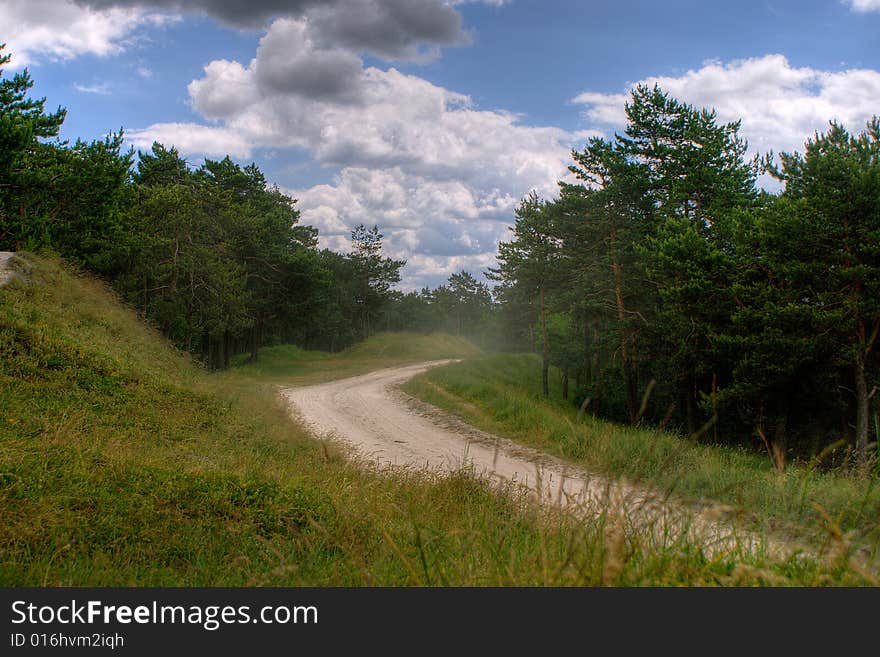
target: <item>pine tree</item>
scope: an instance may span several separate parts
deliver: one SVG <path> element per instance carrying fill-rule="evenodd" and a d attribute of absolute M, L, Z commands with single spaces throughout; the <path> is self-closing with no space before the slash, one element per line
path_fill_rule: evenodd
<path fill-rule="evenodd" d="M 839 339 L 838 357 L 842 366 L 849 370 L 854 392 L 855 445 L 863 459 L 867 458 L 871 387 L 877 376 L 875 347 L 880 329 L 880 119 L 874 117 L 861 134 L 851 135 L 842 125 L 832 122 L 828 132 L 816 135 L 806 143 L 804 153 L 782 154 L 782 167 L 774 171 L 785 183 L 785 197 L 798 203 L 795 208 L 799 221 L 817 234 L 814 253 L 806 254 L 810 264 L 821 263 L 804 294 L 809 294 L 813 304 L 825 317 L 823 329 L 834 333 Z"/>
<path fill-rule="evenodd" d="M 537 310 L 535 319 L 540 327 L 540 339 L 542 359 L 542 388 L 544 396 L 549 395 L 549 376 L 550 352 L 547 325 L 549 298 L 557 272 L 556 268 L 559 249 L 552 225 L 552 204 L 542 200 L 533 192 L 522 200 L 516 211 L 516 223 L 511 229 L 514 236 L 510 242 L 499 243 L 498 268 L 490 269 L 487 277 L 501 283 L 500 295 L 509 300 L 519 299 Z"/>
<path fill-rule="evenodd" d="M 382 256 L 382 242 L 383 236 L 379 231 L 378 226 L 368 229 L 361 223 L 351 232 L 352 250 L 349 257 L 354 266 L 354 298 L 362 340 L 370 335 L 373 323 L 389 300 L 391 286 L 400 281 L 400 270 L 405 264 L 406 260 L 396 260 Z"/>

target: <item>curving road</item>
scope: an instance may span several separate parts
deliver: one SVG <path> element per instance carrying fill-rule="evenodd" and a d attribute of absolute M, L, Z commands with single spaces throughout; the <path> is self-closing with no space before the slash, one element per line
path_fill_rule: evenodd
<path fill-rule="evenodd" d="M 794 547 L 770 542 L 754 534 L 736 529 L 722 519 L 729 509 L 717 505 L 694 507 L 669 502 L 645 488 L 595 475 L 546 454 L 474 428 L 451 416 L 400 391 L 397 386 L 419 373 L 451 361 L 433 361 L 375 371 L 368 374 L 322 384 L 284 389 L 282 393 L 297 417 L 317 435 L 345 443 L 360 457 L 383 467 L 394 466 L 444 472 L 470 467 L 478 474 L 499 484 L 525 487 L 543 503 L 562 506 L 592 515 L 606 513 L 628 528 L 647 528 L 654 541 L 675 541 L 685 532 L 702 543 L 712 552 L 737 548 L 752 550 L 763 547 L 782 554 L 792 553 Z"/>
<path fill-rule="evenodd" d="M 380 370 L 364 375 L 317 385 L 287 389 L 283 393 L 304 423 L 320 436 L 333 438 L 349 445 L 361 456 L 382 466 L 400 466 L 449 472 L 472 466 L 477 473 L 500 482 L 515 482 L 554 499 L 581 495 L 587 487 L 585 479 L 568 477 L 562 462 L 494 435 L 482 432 L 404 394 L 395 387 L 432 367 L 445 364 L 451 361 L 433 361 Z"/>

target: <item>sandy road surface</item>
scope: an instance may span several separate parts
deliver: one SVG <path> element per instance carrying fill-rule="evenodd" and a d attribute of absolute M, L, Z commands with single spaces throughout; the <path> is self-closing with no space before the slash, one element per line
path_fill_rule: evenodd
<path fill-rule="evenodd" d="M 721 519 L 726 510 L 717 506 L 699 508 L 670 503 L 644 488 L 596 476 L 548 455 L 476 429 L 400 391 L 395 387 L 421 372 L 450 361 L 433 361 L 380 370 L 364 375 L 317 385 L 285 389 L 281 393 L 290 403 L 295 414 L 317 435 L 341 441 L 354 449 L 359 456 L 384 466 L 399 466 L 448 472 L 471 466 L 477 473 L 493 481 L 525 486 L 544 503 L 557 504 L 593 515 L 608 511 L 629 528 L 650 528 L 651 540 L 663 542 L 675 540 L 685 531 L 712 551 L 739 548 L 750 550 L 768 548 L 775 553 L 794 551 L 790 546 L 769 544 L 761 537 L 734 528 Z"/>

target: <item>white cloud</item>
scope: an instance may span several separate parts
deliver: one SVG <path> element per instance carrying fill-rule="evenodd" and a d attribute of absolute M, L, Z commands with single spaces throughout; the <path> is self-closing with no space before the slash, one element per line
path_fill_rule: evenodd
<path fill-rule="evenodd" d="M 13 55 L 12 64 L 18 68 L 44 60 L 68 60 L 86 54 L 108 56 L 120 53 L 135 40 L 139 29 L 146 26 L 162 25 L 172 20 L 171 17 L 134 8 L 112 8 L 99 11 L 80 6 L 68 0 L 4 0 L 0 5 L 0 25 L 3 29 L 2 39 L 6 42 L 6 52 Z"/>
<path fill-rule="evenodd" d="M 854 11 L 864 13 L 875 11 L 880 12 L 880 0 L 848 0 L 849 3 Z"/>
<path fill-rule="evenodd" d="M 409 259 L 407 276 L 439 283 L 438 276 L 461 264 L 490 262 L 521 197 L 534 188 L 547 197 L 556 193 L 558 179 L 566 174 L 571 149 L 588 133 L 573 134 L 559 128 L 526 126 L 512 113 L 476 109 L 469 97 L 396 70 L 367 67 L 348 50 L 328 47 L 316 38 L 307 19 L 279 19 L 272 24 L 249 63 L 217 60 L 206 65 L 204 76 L 189 84 L 191 108 L 215 124 L 209 126 L 155 124 L 136 133 L 139 148 L 156 139 L 189 154 L 229 152 L 249 155 L 253 148 L 303 148 L 319 164 L 341 168 L 334 182 L 294 192 L 306 222 L 319 227 L 323 246 L 347 249 L 349 232 L 357 223 L 378 224 L 385 234 L 388 253 Z"/>
<path fill-rule="evenodd" d="M 470 36 L 462 30 L 461 16 L 447 0 L 75 0 L 78 4 L 98 9 L 136 7 L 184 13 L 206 14 L 227 25 L 242 29 L 262 28 L 272 19 L 287 18 L 308 20 L 312 26 L 313 37 L 323 47 L 343 47 L 354 52 L 366 52 L 387 60 L 419 61 L 434 58 L 441 47 L 465 44 Z M 502 4 L 495 0 L 489 0 L 494 4 Z"/>
<path fill-rule="evenodd" d="M 464 270 L 473 274 L 480 280 L 481 274 L 491 267 L 496 267 L 495 251 L 473 255 L 445 256 L 434 256 L 411 252 L 405 269 L 403 273 L 403 291 L 417 290 L 423 287 L 434 287 L 446 281 L 451 274 Z"/>
<path fill-rule="evenodd" d="M 465 179 L 487 189 L 502 181 L 505 188 L 527 190 L 536 184 L 547 190 L 563 169 L 570 145 L 579 136 L 554 127 L 539 128 L 522 125 L 516 116 L 506 112 L 476 110 L 468 97 L 392 68 L 337 66 L 348 51 L 315 47 L 304 22 L 284 19 L 274 22 L 257 49 L 256 57 L 246 65 L 234 61 L 216 60 L 205 66 L 205 76 L 188 85 L 192 109 L 234 131 L 254 147 L 306 147 L 320 164 L 384 169 L 402 166 L 407 172 L 440 180 Z M 317 82 L 302 72 L 301 61 L 337 77 Z M 177 147 L 189 148 L 184 142 Z"/>
<path fill-rule="evenodd" d="M 82 93 L 101 95 L 109 95 L 111 92 L 108 84 L 104 83 L 100 83 L 91 85 L 83 85 L 79 83 L 74 83 L 73 85 L 74 89 Z"/>
<path fill-rule="evenodd" d="M 347 249 L 350 229 L 358 223 L 378 224 L 385 233 L 388 253 L 409 260 L 406 272 L 410 285 L 437 284 L 458 268 L 467 267 L 477 272 L 492 264 L 498 241 L 506 238 L 518 200 L 533 188 L 546 197 L 555 195 L 557 181 L 567 176 L 571 145 L 579 146 L 597 130 L 570 133 L 558 128 L 528 126 L 512 113 L 477 109 L 469 97 L 391 68 L 366 67 L 350 50 L 329 47 L 316 38 L 308 19 L 280 19 L 271 25 L 250 62 L 215 60 L 206 66 L 204 76 L 189 84 L 190 106 L 214 125 L 157 124 L 133 134 L 140 148 L 156 139 L 190 154 L 249 156 L 254 148 L 304 148 L 316 163 L 341 169 L 332 183 L 294 191 L 305 222 L 318 226 L 324 247 Z M 804 139 L 834 118 L 857 130 L 880 106 L 880 73 L 872 70 L 824 71 L 794 67 L 780 54 L 728 63 L 710 62 L 679 77 L 648 78 L 640 82 L 657 83 L 674 96 L 698 106 L 717 107 L 720 121 L 742 120 L 744 133 L 756 151 L 801 149 Z M 573 100 L 586 106 L 585 116 L 593 126 L 621 127 L 627 95 L 587 92 Z M 317 80 L 308 70 L 325 72 Z"/>
<path fill-rule="evenodd" d="M 498 188 L 482 191 L 461 180 L 438 180 L 407 173 L 399 167 L 380 169 L 344 168 L 332 185 L 320 185 L 294 192 L 305 223 L 318 227 L 324 245 L 345 250 L 351 227 L 359 223 L 378 224 L 385 235 L 388 255 L 408 260 L 405 276 L 408 287 L 420 287 L 425 284 L 435 285 L 466 264 L 475 275 L 491 264 L 499 240 L 508 238 L 508 226 L 520 198 Z"/>
<path fill-rule="evenodd" d="M 141 77 L 145 79 L 151 79 L 154 75 L 154 71 L 150 68 L 144 65 L 139 65 L 136 69 L 137 74 Z"/>
<path fill-rule="evenodd" d="M 835 72 L 793 67 L 783 55 L 776 54 L 727 63 L 709 62 L 678 77 L 650 77 L 638 82 L 647 85 L 659 84 L 662 89 L 676 98 L 699 107 L 716 107 L 719 120 L 726 122 L 742 119 L 741 133 L 748 139 L 753 152 L 802 150 L 804 141 L 816 131 L 824 131 L 832 119 L 842 122 L 852 130 L 863 129 L 867 120 L 876 113 L 880 113 L 880 72 L 868 69 L 853 69 Z M 608 94 L 585 92 L 574 98 L 574 102 L 586 105 L 585 116 L 590 121 L 617 126 L 625 124 L 624 104 L 628 99 L 628 94 Z"/>
<path fill-rule="evenodd" d="M 471 37 L 462 27 L 462 17 L 447 0 L 4 0 L 0 6 L 0 26 L 10 51 L 15 53 L 15 66 L 22 66 L 42 60 L 67 60 L 86 54 L 105 56 L 118 54 L 137 40 L 139 28 L 180 20 L 184 14 L 208 15 L 226 25 L 243 29 L 261 28 L 272 18 L 286 18 L 310 23 L 309 37 L 317 50 L 343 48 L 346 53 L 336 52 L 337 66 L 358 67 L 356 53 L 367 53 L 386 60 L 429 61 L 438 56 L 440 48 L 468 43 Z M 312 77 L 314 85 L 320 85 L 323 71 L 315 70 Z M 307 61 L 300 60 L 300 76 L 310 73 Z M 333 63 L 325 56 L 320 65 L 325 68 Z M 488 0 L 493 4 L 504 4 L 495 0 Z"/>
<path fill-rule="evenodd" d="M 157 141 L 167 146 L 176 146 L 184 154 L 195 154 L 216 157 L 228 154 L 238 158 L 248 158 L 251 153 L 251 145 L 233 130 L 190 123 L 162 123 L 152 125 L 142 129 L 127 130 L 125 135 L 128 142 L 139 150 L 148 151 L 154 142 Z"/>

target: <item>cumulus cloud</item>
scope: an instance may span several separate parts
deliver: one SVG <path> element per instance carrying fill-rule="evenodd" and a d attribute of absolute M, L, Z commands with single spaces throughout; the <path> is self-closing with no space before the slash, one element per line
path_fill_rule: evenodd
<path fill-rule="evenodd" d="M 557 191 L 556 181 L 565 174 L 572 146 L 583 141 L 587 133 L 573 134 L 559 128 L 527 126 L 511 113 L 477 109 L 469 97 L 392 68 L 367 67 L 346 48 L 333 48 L 322 43 L 309 19 L 278 19 L 270 26 L 249 63 L 216 59 L 205 67 L 203 76 L 189 84 L 191 108 L 214 124 L 207 126 L 157 124 L 133 133 L 135 146 L 147 147 L 153 138 L 193 155 L 223 152 L 248 156 L 257 148 L 304 148 L 318 164 L 341 169 L 333 183 L 295 191 L 305 221 L 318 227 L 325 247 L 347 248 L 350 229 L 358 223 L 381 225 L 390 254 L 410 260 L 406 274 L 437 283 L 459 265 L 490 262 L 500 238 L 504 238 L 518 200 L 532 188 L 549 197 Z M 419 269 L 418 263 L 439 267 L 432 274 Z"/>
<path fill-rule="evenodd" d="M 7 43 L 6 51 L 13 54 L 13 65 L 20 67 L 42 60 L 68 60 L 86 54 L 105 56 L 118 54 L 134 41 L 140 28 L 165 24 L 174 19 L 168 16 L 138 8 L 113 7 L 99 10 L 74 4 L 66 1 L 50 0 L 4 0 L 0 5 L 0 23 L 3 27 L 2 39 Z"/>
<path fill-rule="evenodd" d="M 239 29 L 258 28 L 270 23 L 251 62 L 216 60 L 206 65 L 204 76 L 189 83 L 190 106 L 210 123 L 159 123 L 126 132 L 129 143 L 144 151 L 156 140 L 194 156 L 249 158 L 260 147 L 306 149 L 319 164 L 342 168 L 334 183 L 296 191 L 306 221 L 320 228 L 324 246 L 346 251 L 351 228 L 358 223 L 379 223 L 385 233 L 388 254 L 408 259 L 407 276 L 412 285 L 437 284 L 461 267 L 477 272 L 490 265 L 520 195 L 535 187 L 552 195 L 557 178 L 563 175 L 574 136 L 560 129 L 524 127 L 513 114 L 476 110 L 468 97 L 395 70 L 365 67 L 361 57 L 367 54 L 389 61 L 425 61 L 437 56 L 440 48 L 470 41 L 452 0 L 89 0 L 14 0 L 0 9 L 0 23 L 18 26 L 11 40 L 24 64 L 33 55 L 65 60 L 84 54 L 117 55 L 128 47 L 141 27 L 177 19 L 180 14 L 203 14 Z M 82 93 L 103 93 L 106 87 L 77 85 Z M 148 79 L 153 73 L 147 66 L 139 66 L 136 73 Z M 505 0 L 476 0 L 500 6 Z"/>
<path fill-rule="evenodd" d="M 275 18 L 287 18 L 309 22 L 310 49 L 334 51 L 336 69 L 354 71 L 359 53 L 367 53 L 388 60 L 425 61 L 434 58 L 442 47 L 467 43 L 471 37 L 462 29 L 461 15 L 451 4 L 442 0 L 5 0 L 0 6 L 0 21 L 10 50 L 16 53 L 16 65 L 25 65 L 40 58 L 69 59 L 85 54 L 110 55 L 121 53 L 131 43 L 139 28 L 177 20 L 184 14 L 203 14 L 233 27 L 243 29 L 262 28 Z M 313 86 L 319 86 L 324 71 L 318 70 L 313 73 Z M 323 57 L 323 67 L 331 67 L 330 57 Z M 306 75 L 308 62 L 302 61 L 301 75 Z"/>
<path fill-rule="evenodd" d="M 388 239 L 389 253 L 410 260 L 413 254 L 420 254 L 434 263 L 445 262 L 443 267 L 432 273 L 436 283 L 437 275 L 445 272 L 444 278 L 462 262 L 491 262 L 482 257 L 494 254 L 499 240 L 507 237 L 508 227 L 519 199 L 514 193 L 499 188 L 481 189 L 470 184 L 465 180 L 439 180 L 412 174 L 398 167 L 387 169 L 370 169 L 347 166 L 332 183 L 293 192 L 306 223 L 316 226 L 327 243 L 344 246 L 352 226 L 358 223 L 379 224 Z M 409 263 L 409 274 L 419 274 L 418 259 Z"/>
<path fill-rule="evenodd" d="M 574 137 L 562 129 L 523 126 L 512 113 L 476 110 L 466 96 L 391 68 L 339 66 L 341 50 L 316 50 L 302 21 L 276 20 L 261 41 L 255 58 L 247 65 L 219 59 L 205 67 L 205 76 L 189 84 L 190 103 L 197 112 L 232 129 L 254 146 L 306 147 L 320 164 L 376 168 L 404 167 L 411 173 L 439 179 L 459 179 L 463 176 L 488 188 L 498 179 L 523 187 L 556 177 Z M 310 62 L 310 68 L 339 71 L 339 79 L 314 82 L 299 62 Z M 290 34 L 300 35 L 297 39 L 287 39 Z"/>
<path fill-rule="evenodd" d="M 97 9 L 118 8 L 146 8 L 177 12 L 203 13 L 232 26 L 247 28 L 261 28 L 271 17 L 301 13 L 308 7 L 317 4 L 317 0 L 74 0 L 78 5 Z"/>
<path fill-rule="evenodd" d="M 332 183 L 294 191 L 305 220 L 319 228 L 325 246 L 347 249 L 349 230 L 358 223 L 379 224 L 386 233 L 389 252 L 410 261 L 406 273 L 416 281 L 436 283 L 460 266 L 489 266 L 499 240 L 505 238 L 518 200 L 532 188 L 547 197 L 556 194 L 556 181 L 565 176 L 571 147 L 597 131 L 573 134 L 554 127 L 527 126 L 511 113 L 477 109 L 468 97 L 392 68 L 384 70 L 339 57 L 350 50 L 329 48 L 314 35 L 309 19 L 286 19 L 273 22 L 249 64 L 215 60 L 189 88 L 191 107 L 217 124 L 200 132 L 189 128 L 172 131 L 180 150 L 196 152 L 212 139 L 221 148 L 293 147 L 304 148 L 318 164 L 341 168 Z M 721 121 L 741 120 L 753 151 L 800 149 L 805 138 L 834 118 L 858 130 L 878 108 L 880 72 L 860 68 L 836 72 L 794 67 L 780 54 L 727 63 L 709 62 L 678 77 L 649 77 L 639 82 L 659 85 L 674 96 L 698 106 L 716 107 Z M 604 129 L 622 126 L 627 95 L 585 92 L 573 100 L 584 105 L 588 124 Z M 336 80 L 315 84 L 301 73 L 301 61 L 336 72 Z M 157 134 L 166 127 L 152 126 Z"/>
<path fill-rule="evenodd" d="M 793 67 L 783 55 L 774 54 L 729 63 L 709 62 L 678 77 L 649 77 L 635 84 L 659 85 L 674 97 L 700 107 L 715 107 L 721 122 L 742 119 L 742 134 L 748 139 L 753 152 L 802 150 L 804 140 L 815 132 L 825 130 L 832 119 L 843 123 L 852 130 L 860 130 L 871 117 L 880 111 L 880 72 L 868 69 L 853 69 L 835 72 Z M 616 126 L 625 124 L 624 104 L 629 98 L 627 94 L 609 94 L 586 92 L 574 97 L 573 102 L 586 105 L 584 114 L 588 121 Z"/>
<path fill-rule="evenodd" d="M 880 0 L 847 0 L 854 11 L 863 13 L 872 12 L 880 12 Z"/>
<path fill-rule="evenodd" d="M 306 147 L 320 164 L 383 169 L 402 167 L 411 173 L 441 180 L 458 180 L 464 177 L 489 189 L 499 180 L 507 181 L 507 186 L 525 186 L 557 176 L 574 136 L 559 128 L 523 126 L 514 114 L 475 109 L 468 97 L 391 68 L 364 67 L 361 61 L 348 59 L 349 50 L 321 48 L 312 37 L 308 21 L 283 19 L 274 22 L 259 44 L 255 58 L 246 65 L 234 61 L 216 60 L 206 66 L 204 76 L 188 85 L 192 109 L 236 132 L 251 146 Z M 316 81 L 313 70 L 325 71 L 327 75 Z M 183 133 L 180 148 L 190 148 Z"/>
<path fill-rule="evenodd" d="M 186 144 L 186 148 L 181 149 L 183 153 L 220 157 L 227 154 L 239 158 L 248 158 L 251 154 L 251 145 L 235 131 L 223 127 L 207 126 L 191 123 L 159 123 L 144 128 L 126 131 L 126 140 L 139 150 L 148 151 L 155 141 L 168 145 Z"/>
<path fill-rule="evenodd" d="M 260 42 L 253 71 L 258 79 L 258 83 L 266 87 L 270 92 L 296 94 L 315 99 L 354 100 L 359 94 L 358 88 L 363 69 L 361 59 L 353 53 L 346 50 L 321 48 L 314 43 L 309 23 L 305 20 L 280 19 L 273 24 L 272 28 Z"/>
<path fill-rule="evenodd" d="M 437 54 L 440 47 L 466 43 L 469 37 L 462 29 L 461 16 L 453 6 L 442 0 L 153 0 L 75 0 L 80 5 L 98 9 L 119 8 L 155 9 L 184 13 L 203 13 L 236 28 L 261 28 L 275 18 L 307 19 L 311 26 L 311 35 L 320 47 L 341 47 L 356 53 L 365 52 L 389 60 L 414 60 L 429 59 Z"/>
<path fill-rule="evenodd" d="M 326 44 L 343 47 L 359 52 L 368 52 L 388 60 L 401 59 L 415 60 L 435 57 L 439 46 L 460 44 L 469 41 L 467 36 L 462 30 L 461 15 L 450 6 L 439 0 L 346 0 L 342 2 L 320 5 L 308 12 L 307 16 L 319 38 Z"/>

